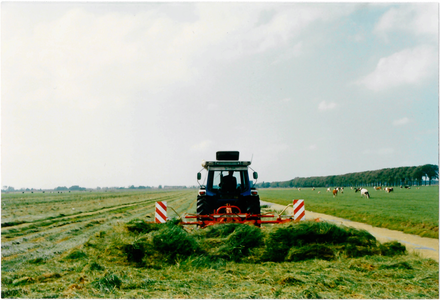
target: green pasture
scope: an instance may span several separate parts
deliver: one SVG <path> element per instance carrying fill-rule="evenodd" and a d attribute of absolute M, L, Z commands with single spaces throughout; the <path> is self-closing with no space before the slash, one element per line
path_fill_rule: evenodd
<path fill-rule="evenodd" d="M 260 200 L 286 205 L 292 203 L 292 199 L 305 199 L 305 209 L 310 211 L 332 215 L 354 221 L 366 223 L 373 226 L 386 228 L 400 231 L 425 237 L 439 238 L 439 186 L 421 186 L 417 190 L 415 186 L 410 189 L 401 189 L 395 186 L 393 192 L 388 193 L 382 190 L 377 191 L 372 188 L 368 188 L 371 198 L 367 199 L 361 196 L 360 192 L 356 193 L 349 188 L 345 188 L 343 193 L 340 193 L 334 198 L 331 192 L 327 192 L 325 188 L 317 188 L 313 190 L 310 188 L 303 188 L 300 190 L 292 188 L 264 189 L 259 190 Z"/>

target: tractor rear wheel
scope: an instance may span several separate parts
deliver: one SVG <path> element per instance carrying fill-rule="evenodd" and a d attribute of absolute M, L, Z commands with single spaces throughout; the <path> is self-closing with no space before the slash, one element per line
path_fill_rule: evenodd
<path fill-rule="evenodd" d="M 248 198 L 246 202 L 246 213 L 257 215 L 261 214 L 260 203 L 260 201 L 259 196 L 252 196 Z"/>
<path fill-rule="evenodd" d="M 206 196 L 197 196 L 197 214 L 200 215 L 207 215 L 212 213 L 211 208 L 211 206 Z"/>

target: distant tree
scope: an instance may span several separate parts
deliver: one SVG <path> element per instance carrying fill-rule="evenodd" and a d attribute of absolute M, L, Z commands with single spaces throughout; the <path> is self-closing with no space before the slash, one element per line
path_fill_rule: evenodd
<path fill-rule="evenodd" d="M 438 165 L 423 165 L 425 166 L 411 167 L 388 168 L 372 171 L 367 171 L 347 174 L 316 177 L 307 177 L 305 178 L 297 177 L 289 181 L 277 182 L 264 182 L 257 185 L 257 187 L 324 187 L 347 186 L 372 186 L 387 185 L 392 186 L 397 184 L 400 185 L 412 185 L 415 183 L 421 185 L 424 177 L 429 179 L 429 185 L 431 181 L 439 178 L 438 171 Z"/>
<path fill-rule="evenodd" d="M 79 185 L 73 185 L 75 186 L 71 186 L 69 189 L 69 190 L 76 191 L 81 191 L 86 190 L 86 188 L 78 186 Z"/>
<path fill-rule="evenodd" d="M 412 181 L 414 181 L 418 184 L 416 185 L 421 185 L 422 179 L 422 178 L 424 175 L 424 174 L 421 167 L 420 166 L 412 169 L 411 175 Z"/>
<path fill-rule="evenodd" d="M 428 177 L 429 185 L 431 185 L 431 181 L 439 178 L 438 173 L 439 169 L 438 165 L 427 164 L 429 165 L 424 165 L 422 169 L 425 176 Z"/>
<path fill-rule="evenodd" d="M 404 168 L 401 167 L 396 169 L 395 175 L 397 182 L 398 185 L 402 185 L 404 183 L 405 179 L 405 175 Z"/>
<path fill-rule="evenodd" d="M 58 186 L 60 187 L 55 188 L 55 190 L 60 191 L 68 190 L 68 188 L 66 186 L 62 187 Z"/>

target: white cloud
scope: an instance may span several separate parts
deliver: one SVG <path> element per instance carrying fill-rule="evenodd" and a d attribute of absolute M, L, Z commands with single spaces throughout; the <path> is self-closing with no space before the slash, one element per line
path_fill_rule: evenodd
<path fill-rule="evenodd" d="M 379 149 L 370 149 L 364 150 L 362 154 L 369 155 L 377 155 L 381 156 L 386 155 L 390 155 L 394 153 L 396 151 L 392 148 L 383 148 Z"/>
<path fill-rule="evenodd" d="M 387 34 L 390 34 L 396 31 L 402 31 L 417 35 L 430 35 L 437 38 L 438 32 L 438 3 L 426 3 L 422 4 L 418 3 L 419 4 L 404 4 L 398 7 L 392 7 L 384 14 L 376 25 L 374 31 L 378 34 L 386 37 Z"/>
<path fill-rule="evenodd" d="M 377 91 L 408 84 L 418 84 L 422 83 L 426 80 L 431 78 L 436 72 L 438 62 L 437 53 L 434 47 L 425 45 L 414 48 L 402 50 L 387 57 L 381 58 L 378 63 L 375 70 L 356 83 L 360 85 L 363 85 L 372 90 Z"/>
<path fill-rule="evenodd" d="M 396 120 L 393 121 L 393 126 L 401 126 L 406 124 L 409 123 L 409 118 L 405 117 L 404 118 Z"/>
<path fill-rule="evenodd" d="M 25 27 L 26 20 L 16 21 L 6 13 L 1 25 L 8 34 L 2 40 L 2 91 L 7 98 L 13 94 L 15 106 L 37 107 L 59 105 L 89 110 L 103 106 L 123 107 L 130 98 L 130 94 L 144 89 L 154 94 L 176 84 L 192 82 L 199 76 L 202 67 L 212 64 L 212 60 L 234 59 L 286 45 L 289 40 L 298 35 L 314 22 L 332 20 L 351 11 L 333 6 L 329 9 L 314 5 L 275 5 L 260 3 L 195 3 L 195 18 L 188 22 L 180 22 L 154 10 L 140 11 L 135 15 L 119 12 L 96 14 L 81 8 L 71 9 L 57 17 L 31 24 L 31 30 L 13 30 Z M 288 59 L 300 54 L 303 43 L 299 42 L 286 54 Z M 264 10 L 273 11 L 273 16 L 264 23 L 259 25 L 260 16 Z"/>
<path fill-rule="evenodd" d="M 97 15 L 81 9 L 72 9 L 53 21 L 36 24 L 31 35 L 17 35 L 10 39 L 2 40 L 2 54 L 9 58 L 3 61 L 2 72 L 7 75 L 2 83 L 5 95 L 14 94 L 14 101 L 23 104 L 35 106 L 61 104 L 79 108 L 95 108 L 101 104 L 121 106 L 133 90 L 146 89 L 159 92 L 164 86 L 177 82 L 190 80 L 194 74 L 189 64 L 190 55 L 184 51 L 178 56 L 172 42 L 182 33 L 180 27 L 170 19 L 158 16 L 151 12 L 140 12 L 137 17 L 116 13 Z M 5 26 L 8 31 L 14 30 Z"/>
<path fill-rule="evenodd" d="M 199 143 L 192 146 L 191 148 L 192 150 L 202 152 L 207 150 L 210 149 L 210 148 L 213 143 L 211 140 L 206 140 L 199 142 Z"/>
<path fill-rule="evenodd" d="M 325 111 L 334 109 L 337 105 L 335 102 L 331 102 L 327 103 L 325 100 L 323 101 L 318 105 L 318 109 L 321 111 Z"/>
<path fill-rule="evenodd" d="M 285 53 L 283 53 L 277 57 L 277 59 L 272 62 L 272 64 L 276 64 L 291 60 L 300 56 L 303 54 L 303 42 L 301 41 L 297 43 L 292 47 L 289 47 Z"/>
<path fill-rule="evenodd" d="M 274 47 L 283 46 L 291 39 L 298 36 L 302 33 L 312 24 L 316 22 L 328 22 L 351 13 L 355 8 L 352 6 L 343 5 L 323 6 L 311 4 L 299 4 L 295 5 L 284 5 L 272 7 L 276 9 L 276 13 L 271 20 L 257 27 L 252 28 L 249 32 L 248 37 L 244 36 L 245 39 L 255 52 L 263 52 Z M 289 55 L 296 56 L 302 52 L 302 42 L 296 44 Z"/>

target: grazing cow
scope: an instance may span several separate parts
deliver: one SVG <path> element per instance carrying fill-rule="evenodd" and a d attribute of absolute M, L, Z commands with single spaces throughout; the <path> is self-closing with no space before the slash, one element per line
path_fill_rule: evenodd
<path fill-rule="evenodd" d="M 411 189 L 411 187 L 406 185 L 405 186 L 404 185 L 405 189 Z"/>
<path fill-rule="evenodd" d="M 333 191 L 333 197 L 337 196 L 338 191 L 339 190 L 335 189 Z"/>
<path fill-rule="evenodd" d="M 327 192 L 330 192 L 331 190 L 331 188 L 327 188 Z"/>
<path fill-rule="evenodd" d="M 383 188 L 379 186 L 380 187 L 374 187 L 375 190 L 381 190 Z"/>
<path fill-rule="evenodd" d="M 361 191 L 361 188 L 355 188 L 355 192 L 357 192 Z"/>
<path fill-rule="evenodd" d="M 320 192 L 322 191 L 318 191 L 318 194 L 322 193 Z"/>
<path fill-rule="evenodd" d="M 365 195 L 368 200 L 370 197 L 369 193 L 367 189 L 362 188 L 361 191 L 361 196 L 364 196 Z"/>
<path fill-rule="evenodd" d="M 301 191 L 301 188 L 298 188 L 298 191 Z"/>
<path fill-rule="evenodd" d="M 316 189 L 313 187 L 312 190 L 313 191 Z"/>
<path fill-rule="evenodd" d="M 393 191 L 393 188 L 387 187 L 386 186 L 385 190 L 388 194 L 389 193 Z"/>

